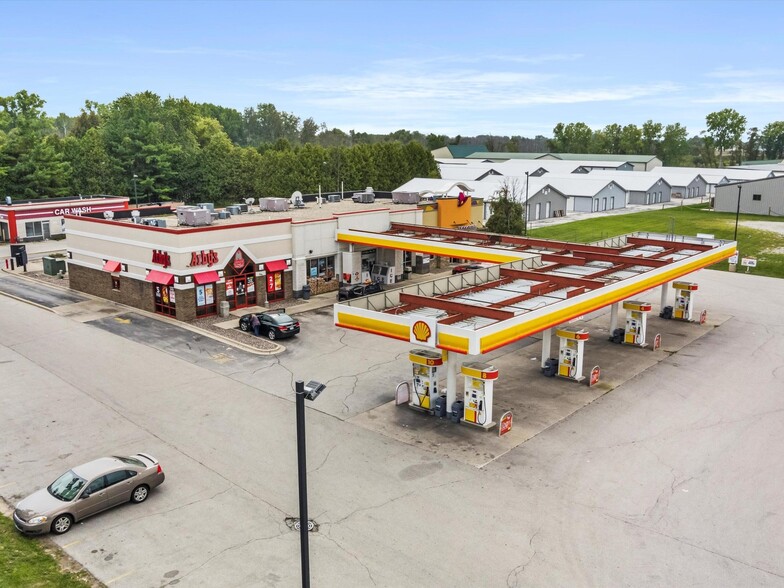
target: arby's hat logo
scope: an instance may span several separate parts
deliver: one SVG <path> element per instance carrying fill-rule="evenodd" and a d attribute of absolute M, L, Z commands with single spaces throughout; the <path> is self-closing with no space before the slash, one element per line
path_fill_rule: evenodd
<path fill-rule="evenodd" d="M 468 201 L 468 197 L 465 193 L 461 191 L 458 196 L 457 203 L 458 201 L 458 207 L 462 206 L 463 205 Z"/>

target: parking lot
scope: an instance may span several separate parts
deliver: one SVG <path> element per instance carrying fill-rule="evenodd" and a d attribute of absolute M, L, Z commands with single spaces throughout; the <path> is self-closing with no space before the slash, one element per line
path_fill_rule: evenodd
<path fill-rule="evenodd" d="M 606 386 L 589 393 L 587 387 L 538 375 L 539 340 L 531 339 L 493 353 L 492 360 L 500 370 L 496 409 L 515 403 L 515 438 L 505 439 L 437 421 L 392 404 L 394 385 L 410 376 L 409 344 L 332 327 L 331 308 L 296 314 L 303 331 L 279 355 L 261 356 L 131 310 L 64 316 L 0 295 L 0 375 L 4 384 L 0 404 L 5 426 L 0 441 L 0 495 L 10 502 L 49 482 L 66 468 L 102 454 L 148 452 L 162 461 L 168 479 L 143 505 L 127 505 L 89 519 L 55 541 L 109 586 L 299 586 L 299 539 L 285 520 L 297 515 L 296 451 L 293 381 L 317 379 L 328 388 L 308 409 L 309 509 L 319 528 L 311 537 L 311 570 L 314 586 L 739 585 L 784 585 L 784 568 L 780 560 L 784 440 L 780 434 L 784 421 L 784 310 L 769 301 L 782 299 L 784 287 L 778 280 L 704 271 L 692 277 L 700 284 L 698 307 L 709 309 L 709 327 L 671 323 L 660 352 L 620 347 L 605 341 L 609 315 L 585 317 L 595 341 L 588 343 L 586 366 L 599 356 Z"/>

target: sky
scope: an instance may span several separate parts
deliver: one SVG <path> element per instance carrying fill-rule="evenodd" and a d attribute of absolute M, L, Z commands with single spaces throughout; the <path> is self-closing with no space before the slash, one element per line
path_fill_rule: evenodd
<path fill-rule="evenodd" d="M 349 132 L 386 133 L 402 129 L 453 136 L 495 135 L 551 136 L 556 123 L 584 122 L 596 130 L 610 124 L 681 123 L 692 136 L 705 130 L 705 115 L 729 107 L 746 116 L 749 128 L 784 119 L 784 1 L 733 2 L 689 0 L 679 2 L 591 1 L 421 1 L 178 2 L 169 1 L 20 2 L 0 1 L 0 97 L 26 90 L 44 99 L 47 115 L 77 115 L 87 99 L 106 104 L 123 95 L 145 91 L 242 110 L 263 103 L 273 103 L 277 109 Z"/>

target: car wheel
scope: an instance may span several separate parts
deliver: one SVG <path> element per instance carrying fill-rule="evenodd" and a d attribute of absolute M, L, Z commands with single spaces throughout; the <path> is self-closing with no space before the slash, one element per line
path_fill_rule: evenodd
<path fill-rule="evenodd" d="M 249 323 L 245 322 L 240 322 L 240 330 L 245 332 L 249 331 L 250 327 L 249 328 Z"/>
<path fill-rule="evenodd" d="M 57 517 L 53 522 L 51 526 L 51 532 L 55 534 L 60 535 L 65 533 L 69 531 L 73 523 L 73 519 L 71 515 L 65 514 Z"/>
<path fill-rule="evenodd" d="M 268 338 L 271 340 L 275 340 L 276 338 L 276 333 L 274 329 L 270 329 L 267 334 Z"/>
<path fill-rule="evenodd" d="M 133 491 L 131 495 L 131 502 L 137 504 L 145 501 L 149 494 L 149 487 L 145 485 L 141 485 L 136 487 Z"/>

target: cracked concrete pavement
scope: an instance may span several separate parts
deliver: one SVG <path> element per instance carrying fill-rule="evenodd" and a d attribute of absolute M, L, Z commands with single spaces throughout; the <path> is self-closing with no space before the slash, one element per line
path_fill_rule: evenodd
<path fill-rule="evenodd" d="M 784 308 L 784 282 L 750 275 L 702 271 L 692 279 L 700 283 L 698 306 L 723 319 L 702 336 L 650 363 L 606 393 L 480 468 L 444 454 L 427 438 L 403 441 L 361 421 L 389 402 L 394 386 L 409 375 L 408 344 L 332 328 L 330 309 L 300 314 L 304 332 L 281 355 L 261 357 L 200 340 L 192 333 L 172 338 L 133 315 L 129 326 L 106 317 L 83 323 L 0 296 L 0 414 L 4 416 L 0 447 L 0 495 L 11 501 L 50 481 L 65 468 L 105 453 L 148 451 L 162 461 L 168 480 L 143 505 L 126 505 L 89 519 L 55 541 L 109 586 L 299 586 L 299 537 L 285 522 L 297 513 L 296 451 L 293 380 L 317 379 L 329 385 L 316 403 L 308 403 L 309 511 L 320 527 L 311 537 L 311 573 L 314 586 L 784 586 L 784 566 L 781 561 L 784 466 Z M 508 376 L 524 384 L 534 342 L 496 356 Z M 150 333 L 142 340 L 117 336 L 118 327 Z"/>

